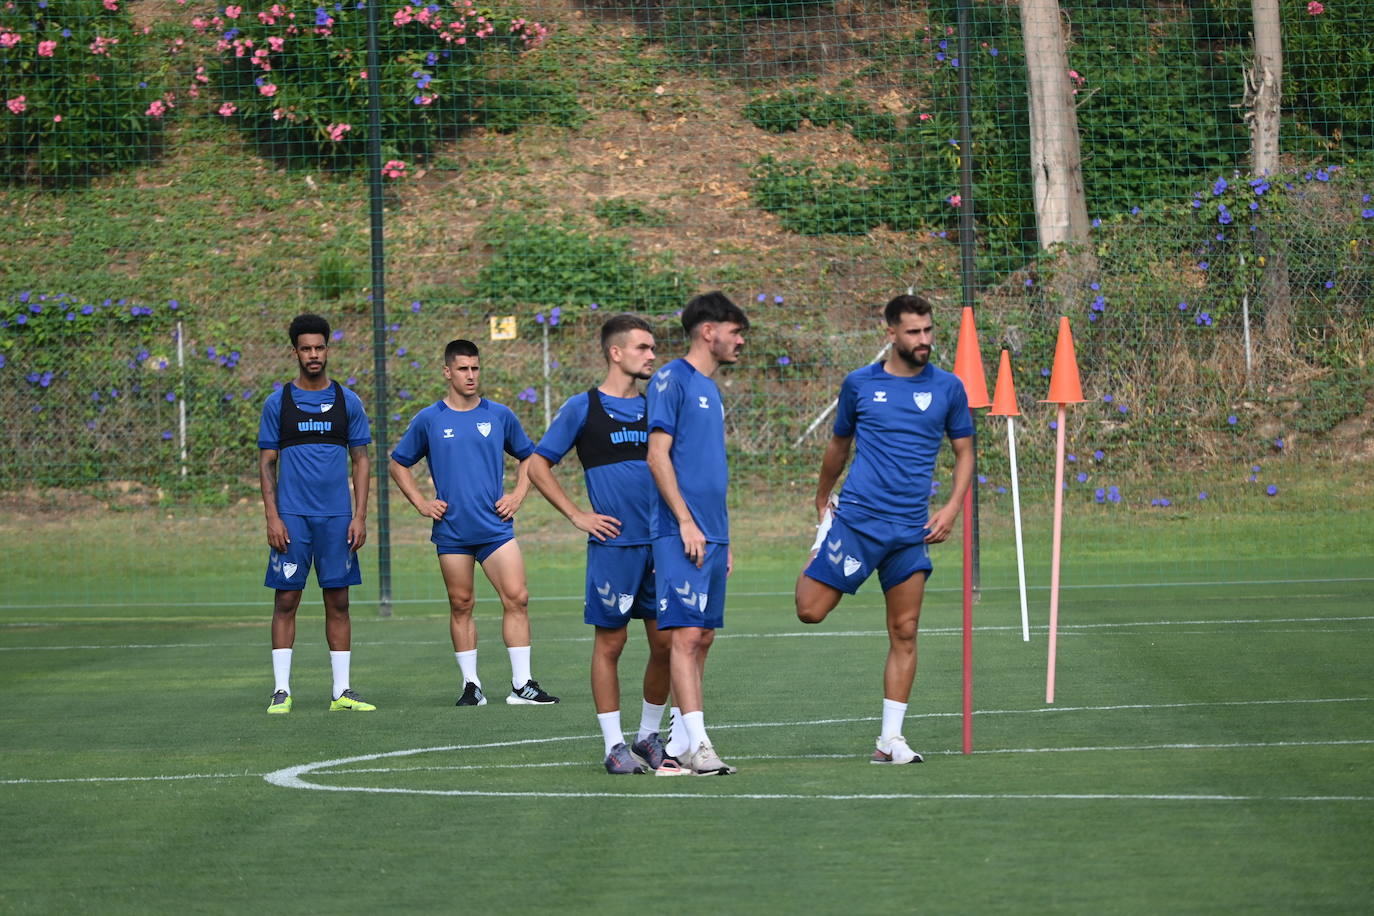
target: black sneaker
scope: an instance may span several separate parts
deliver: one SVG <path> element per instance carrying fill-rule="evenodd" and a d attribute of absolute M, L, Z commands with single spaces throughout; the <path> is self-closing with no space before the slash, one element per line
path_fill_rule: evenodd
<path fill-rule="evenodd" d="M 512 691 L 506 698 L 506 703 L 510 705 L 547 705 L 559 703 L 559 698 L 546 693 L 535 680 L 530 679 L 521 687 Z"/>
<path fill-rule="evenodd" d="M 469 681 L 465 683 L 464 689 L 461 695 L 456 701 L 455 706 L 463 707 L 466 706 L 481 706 L 486 705 L 487 700 L 480 687 L 474 682 Z"/>

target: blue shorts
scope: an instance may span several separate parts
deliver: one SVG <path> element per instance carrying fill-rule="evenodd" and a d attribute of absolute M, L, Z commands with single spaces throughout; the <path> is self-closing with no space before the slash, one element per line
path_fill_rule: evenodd
<path fill-rule="evenodd" d="M 347 534 L 351 518 L 347 516 L 305 516 L 281 515 L 290 539 L 285 552 L 270 551 L 265 581 L 265 587 L 288 591 L 302 591 L 307 584 L 312 562 L 315 568 L 317 585 L 325 590 L 362 584 L 361 573 L 356 554 L 348 545 Z"/>
<path fill-rule="evenodd" d="M 493 541 L 476 544 L 456 544 L 435 542 L 437 555 L 473 555 L 479 564 L 484 562 L 491 554 L 515 538 L 513 534 Z"/>
<path fill-rule="evenodd" d="M 804 575 L 847 594 L 854 594 L 876 568 L 883 592 L 901 584 L 918 572 L 924 572 L 928 577 L 933 568 L 926 543 L 922 539 L 926 530 L 869 519 L 857 520 L 855 524 L 848 524 L 836 513 L 824 535 L 819 552 L 804 571 Z"/>
<path fill-rule="evenodd" d="M 657 602 L 657 617 L 659 629 L 680 627 L 723 628 L 729 544 L 707 543 L 705 561 L 700 569 L 684 554 L 682 540 L 677 534 L 654 539 L 653 548 Z"/>
<path fill-rule="evenodd" d="M 655 619 L 655 583 L 653 573 L 653 553 L 650 545 L 610 546 L 599 543 L 588 543 L 587 548 L 586 593 L 584 620 L 587 624 L 614 629 L 624 628 L 631 619 Z"/>

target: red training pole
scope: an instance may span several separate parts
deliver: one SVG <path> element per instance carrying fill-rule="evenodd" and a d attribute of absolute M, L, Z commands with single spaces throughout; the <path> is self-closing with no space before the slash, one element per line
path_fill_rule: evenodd
<path fill-rule="evenodd" d="M 973 535 L 971 520 L 972 512 L 973 487 L 976 482 L 971 482 L 964 499 L 963 518 L 963 703 L 962 715 L 963 729 L 962 751 L 965 755 L 972 753 L 973 673 L 972 669 L 973 633 L 973 584 L 972 561 Z"/>

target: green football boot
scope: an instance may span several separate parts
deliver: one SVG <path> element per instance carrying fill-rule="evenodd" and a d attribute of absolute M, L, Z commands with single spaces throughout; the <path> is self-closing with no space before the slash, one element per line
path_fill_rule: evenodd
<path fill-rule="evenodd" d="M 348 710 L 357 711 L 372 711 L 376 709 L 375 705 L 366 702 L 351 689 L 347 689 L 338 697 L 333 699 L 329 707 L 330 711 Z"/>

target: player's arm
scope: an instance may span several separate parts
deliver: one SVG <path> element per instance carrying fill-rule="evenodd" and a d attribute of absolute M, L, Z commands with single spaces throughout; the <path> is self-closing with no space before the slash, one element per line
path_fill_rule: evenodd
<path fill-rule="evenodd" d="M 815 502 L 818 520 L 822 519 L 827 508 L 830 497 L 851 453 L 853 436 L 845 436 L 833 435 L 824 452 L 818 476 L 818 482 Z"/>
<path fill-rule="evenodd" d="M 370 460 L 367 445 L 351 446 L 349 451 L 354 502 L 354 512 L 347 531 L 348 545 L 355 552 L 361 549 L 366 540 L 366 520 L 370 491 Z"/>
<path fill-rule="evenodd" d="M 955 455 L 954 470 L 954 481 L 949 501 L 930 517 L 927 527 L 929 531 L 924 539 L 926 543 L 939 543 L 945 541 L 949 536 L 957 519 L 972 480 L 974 461 L 973 438 L 969 436 L 951 440 L 951 444 Z"/>
<path fill-rule="evenodd" d="M 421 491 L 411 469 L 402 465 L 393 457 L 389 459 L 389 475 L 414 508 L 423 516 L 437 521 L 442 519 L 448 507 L 444 500 L 426 498 Z"/>
<path fill-rule="evenodd" d="M 534 453 L 529 460 L 529 477 L 531 482 L 551 504 L 578 529 L 591 535 L 601 541 L 616 537 L 620 531 L 620 521 L 611 516 L 581 510 L 564 491 L 553 472 L 553 466 L 549 459 L 542 454 Z"/>
<path fill-rule="evenodd" d="M 519 509 L 527 495 L 530 488 L 529 466 L 531 457 L 527 457 L 519 462 L 517 469 L 516 484 L 511 492 L 503 495 L 495 504 L 495 510 L 502 519 L 511 519 Z"/>
<path fill-rule="evenodd" d="M 277 476 L 279 451 L 275 449 L 260 449 L 259 462 L 260 484 L 266 519 L 267 538 L 270 548 L 279 553 L 285 552 L 290 541 L 286 527 L 278 512 L 277 503 Z"/>
<path fill-rule="evenodd" d="M 656 485 L 664 501 L 677 520 L 685 554 L 699 569 L 703 565 L 706 549 L 706 539 L 695 521 L 681 493 L 671 459 L 670 452 L 674 437 L 660 428 L 650 431 L 647 458 L 647 462 Z"/>

